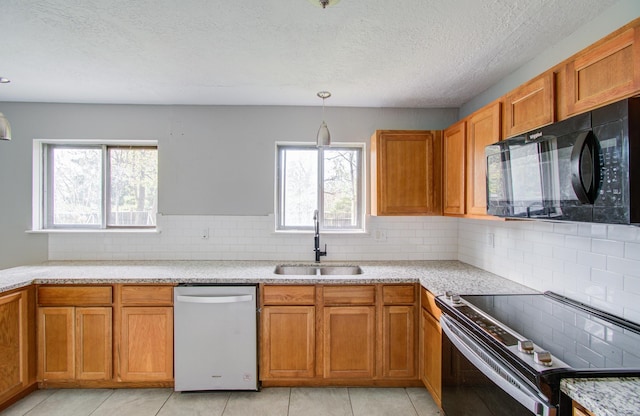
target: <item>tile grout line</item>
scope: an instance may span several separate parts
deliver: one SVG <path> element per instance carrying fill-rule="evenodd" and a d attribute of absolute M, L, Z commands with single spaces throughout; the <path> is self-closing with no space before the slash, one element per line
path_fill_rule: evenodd
<path fill-rule="evenodd" d="M 347 391 L 349 402 L 351 413 L 352 416 L 355 416 L 355 413 L 353 408 L 353 404 L 351 398 L 350 392 L 350 388 L 347 387 Z"/>
<path fill-rule="evenodd" d="M 173 394 L 177 393 L 174 391 L 170 393 L 158 410 L 155 415 L 157 416 L 161 411 L 162 409 L 173 395 Z"/>
<path fill-rule="evenodd" d="M 115 393 L 115 389 L 111 389 L 110 392 L 110 394 L 97 406 L 88 414 L 89 416 L 95 413 L 97 409 L 101 406 Z"/>

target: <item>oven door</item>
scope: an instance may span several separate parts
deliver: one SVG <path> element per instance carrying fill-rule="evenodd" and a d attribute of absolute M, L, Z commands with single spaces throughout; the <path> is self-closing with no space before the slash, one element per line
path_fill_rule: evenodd
<path fill-rule="evenodd" d="M 527 381 L 478 341 L 475 337 L 449 317 L 443 314 L 440 319 L 442 334 L 443 361 L 442 366 L 442 406 L 446 416 L 478 416 L 493 415 L 515 416 L 524 415 L 555 416 L 557 408 L 547 401 L 545 397 Z"/>

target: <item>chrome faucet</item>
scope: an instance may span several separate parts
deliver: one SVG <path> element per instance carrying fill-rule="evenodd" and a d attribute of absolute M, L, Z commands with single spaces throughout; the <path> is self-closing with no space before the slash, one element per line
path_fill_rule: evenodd
<path fill-rule="evenodd" d="M 320 244 L 319 221 L 319 217 L 317 208 L 314 212 L 314 216 L 313 218 L 315 225 L 314 244 L 315 260 L 316 264 L 320 262 L 320 256 L 327 256 L 327 247 L 325 243 L 324 251 L 320 251 Z"/>

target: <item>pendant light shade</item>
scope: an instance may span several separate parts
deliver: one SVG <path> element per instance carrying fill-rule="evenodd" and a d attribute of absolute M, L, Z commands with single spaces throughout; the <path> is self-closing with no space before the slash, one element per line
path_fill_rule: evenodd
<path fill-rule="evenodd" d="M 0 140 L 11 140 L 11 128 L 9 122 L 6 118 L 1 112 L 0 115 Z"/>
<path fill-rule="evenodd" d="M 341 0 L 308 0 L 313 4 L 319 6 L 321 6 L 323 9 L 327 7 L 335 4 L 339 2 Z"/>
<path fill-rule="evenodd" d="M 327 91 L 322 91 L 317 93 L 318 97 L 322 98 L 323 102 L 323 120 L 317 134 L 317 147 L 330 146 L 331 142 L 329 130 L 325 121 L 324 120 L 324 103 L 325 99 L 330 97 L 331 93 Z"/>

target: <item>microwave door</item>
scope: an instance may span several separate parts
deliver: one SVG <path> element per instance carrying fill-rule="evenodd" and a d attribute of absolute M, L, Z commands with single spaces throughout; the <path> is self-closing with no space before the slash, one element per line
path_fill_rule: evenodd
<path fill-rule="evenodd" d="M 543 195 L 543 171 L 540 159 L 539 143 L 534 142 L 510 146 L 509 168 L 511 175 L 511 185 L 513 208 L 513 215 L 517 217 L 539 217 L 545 212 L 545 205 Z"/>
<path fill-rule="evenodd" d="M 546 217 L 550 218 L 559 217 L 563 215 L 561 204 L 562 199 L 561 194 L 561 160 L 557 137 L 553 136 L 545 136 L 542 141 L 538 143 L 542 189 L 543 210 L 538 217 Z"/>

